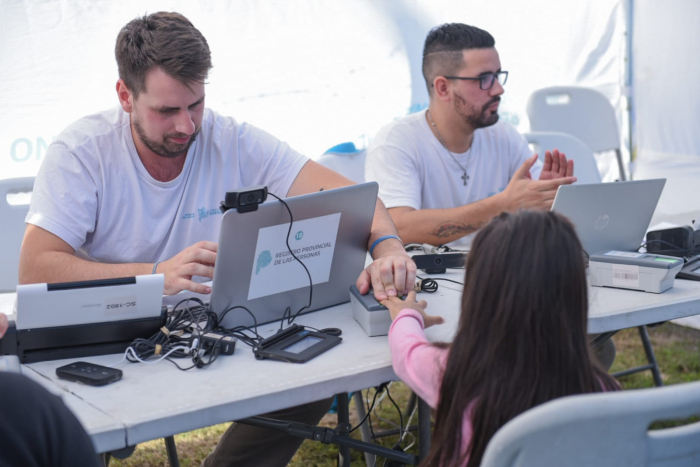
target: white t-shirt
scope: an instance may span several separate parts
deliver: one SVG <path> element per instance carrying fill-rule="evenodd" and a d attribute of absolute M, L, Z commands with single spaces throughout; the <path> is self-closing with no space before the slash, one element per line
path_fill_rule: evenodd
<path fill-rule="evenodd" d="M 452 153 L 459 163 L 466 169 L 469 179 L 464 187 L 463 171 L 432 132 L 426 119 L 426 110 L 407 116 L 384 127 L 373 140 L 369 148 L 366 163 L 366 180 L 379 182 L 379 196 L 387 207 L 410 207 L 417 210 L 424 209 L 452 208 L 476 202 L 505 190 L 513 174 L 532 153 L 525 138 L 510 125 L 501 121 L 491 126 L 476 130 L 470 149 L 464 153 Z M 470 246 L 474 233 L 452 242 L 450 246 L 463 247 Z M 538 178 L 542 165 L 538 160 L 531 170 L 532 179 Z"/>
<path fill-rule="evenodd" d="M 218 242 L 222 213 L 218 208 L 227 191 L 258 185 L 267 185 L 270 192 L 284 197 L 301 169 L 308 159 L 262 130 L 206 109 L 199 134 L 189 149 L 183 169 L 177 178 L 168 182 L 160 182 L 151 177 L 137 154 L 130 127 L 130 115 L 117 108 L 80 119 L 63 131 L 49 147 L 35 182 L 30 208 L 26 221 L 57 235 L 75 249 L 80 257 L 108 263 L 154 262 L 168 259 L 194 243 L 204 240 Z"/>

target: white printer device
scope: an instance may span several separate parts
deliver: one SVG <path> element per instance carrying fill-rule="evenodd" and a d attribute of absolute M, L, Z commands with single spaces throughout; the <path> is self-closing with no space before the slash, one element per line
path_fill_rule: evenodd
<path fill-rule="evenodd" d="M 680 258 L 647 253 L 629 252 L 611 250 L 592 255 L 589 259 L 590 283 L 594 286 L 630 289 L 653 293 L 661 293 L 673 287 L 675 276 L 683 267 L 684 261 Z"/>
<path fill-rule="evenodd" d="M 9 322 L 9 328 L 0 342 L 0 355 L 16 355 L 22 364 L 51 360 L 120 353 L 136 338 L 151 336 L 165 324 L 167 312 L 162 305 L 164 278 L 163 274 L 156 274 L 132 277 L 54 284 L 31 284 L 18 286 L 16 319 Z"/>

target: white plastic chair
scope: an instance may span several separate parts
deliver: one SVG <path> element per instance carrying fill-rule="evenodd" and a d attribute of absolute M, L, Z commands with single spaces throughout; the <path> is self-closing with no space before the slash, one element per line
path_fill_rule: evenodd
<path fill-rule="evenodd" d="M 582 141 L 575 137 L 568 134 L 555 132 L 534 132 L 523 134 L 530 144 L 534 146 L 534 152 L 538 154 L 541 161 L 544 161 L 544 154 L 546 150 L 550 150 L 557 149 L 562 152 L 570 159 L 574 160 L 574 173 L 577 178 L 577 183 L 582 184 L 601 183 L 601 177 L 592 151 Z"/>
<path fill-rule="evenodd" d="M 608 99 L 598 91 L 589 88 L 570 86 L 558 86 L 540 89 L 534 92 L 527 101 L 527 112 L 532 132 L 549 131 L 565 133 L 575 136 L 587 145 L 594 153 L 615 150 L 621 180 L 626 180 L 626 173 L 620 150 L 621 142 L 615 112 Z"/>
<path fill-rule="evenodd" d="M 0 292 L 15 292 L 18 281 L 19 254 L 25 230 L 25 219 L 29 209 L 29 204 L 11 205 L 7 196 L 19 193 L 27 193 L 33 191 L 34 177 L 0 180 L 0 217 L 2 224 L 0 231 Z"/>
<path fill-rule="evenodd" d="M 365 168 L 366 150 L 357 150 L 353 143 L 342 143 L 330 149 L 315 161 L 328 168 L 337 172 L 356 183 L 364 183 L 365 179 Z"/>
<path fill-rule="evenodd" d="M 700 381 L 659 388 L 572 396 L 552 401 L 522 414 L 509 422 L 496 433 L 487 447 L 480 467 L 566 466 L 571 467 L 604 467 L 613 466 L 680 467 L 700 465 L 700 422 L 683 426 L 649 431 L 650 424 L 657 421 L 682 420 L 700 413 Z"/>

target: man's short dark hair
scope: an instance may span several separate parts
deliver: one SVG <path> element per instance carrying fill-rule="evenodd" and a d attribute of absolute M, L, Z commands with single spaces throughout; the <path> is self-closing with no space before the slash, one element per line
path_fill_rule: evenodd
<path fill-rule="evenodd" d="M 115 50 L 119 76 L 136 97 L 144 90 L 146 74 L 157 67 L 189 87 L 191 83 L 205 81 L 212 66 L 210 50 L 206 40 L 187 18 L 176 12 L 159 12 L 134 19 L 122 28 L 117 38 Z"/>
<path fill-rule="evenodd" d="M 492 35 L 486 31 L 473 26 L 460 23 L 447 23 L 432 29 L 426 38 L 423 53 L 423 64 L 422 69 L 429 93 L 434 79 L 438 76 L 455 74 L 463 65 L 463 50 L 492 48 L 496 45 Z"/>

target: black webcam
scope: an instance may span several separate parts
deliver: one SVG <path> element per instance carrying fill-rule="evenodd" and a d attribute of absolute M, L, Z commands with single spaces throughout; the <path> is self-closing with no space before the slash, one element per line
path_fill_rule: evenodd
<path fill-rule="evenodd" d="M 262 203 L 266 200 L 268 192 L 267 186 L 258 186 L 250 187 L 240 191 L 227 192 L 225 196 L 225 200 L 221 202 L 220 208 L 222 213 L 230 209 L 236 209 L 242 213 L 254 211 L 258 210 L 258 205 Z"/>
<path fill-rule="evenodd" d="M 422 269 L 429 274 L 436 274 L 445 273 L 447 268 L 460 268 L 465 266 L 466 256 L 464 253 L 444 253 L 440 254 L 433 254 L 415 255 L 411 257 L 418 269 Z"/>

